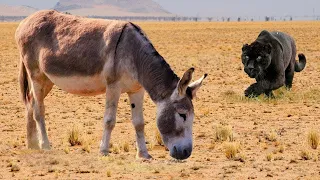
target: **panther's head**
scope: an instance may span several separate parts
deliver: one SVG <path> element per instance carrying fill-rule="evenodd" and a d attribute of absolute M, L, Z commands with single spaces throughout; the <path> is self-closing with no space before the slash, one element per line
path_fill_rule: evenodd
<path fill-rule="evenodd" d="M 263 44 L 259 42 L 256 41 L 249 45 L 247 44 L 243 45 L 242 50 L 242 57 L 241 55 L 243 66 L 244 64 L 244 71 L 248 74 L 250 78 L 256 78 L 263 73 L 264 70 L 268 68 L 271 63 L 271 54 L 272 48 L 271 44 Z"/>

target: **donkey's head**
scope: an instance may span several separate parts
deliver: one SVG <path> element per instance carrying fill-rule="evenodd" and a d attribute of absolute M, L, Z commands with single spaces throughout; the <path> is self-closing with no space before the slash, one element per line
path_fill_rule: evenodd
<path fill-rule="evenodd" d="M 157 115 L 157 124 L 164 143 L 169 150 L 172 157 L 178 159 L 184 159 L 188 158 L 191 154 L 192 150 L 192 128 L 194 116 L 194 108 L 192 103 L 192 99 L 196 96 L 196 93 L 202 84 L 203 79 L 208 75 L 206 74 L 198 80 L 190 84 L 194 70 L 194 68 L 190 68 L 189 70 L 185 72 L 182 78 L 178 83 L 176 88 L 173 92 L 171 96 L 167 98 L 158 104 Z"/>

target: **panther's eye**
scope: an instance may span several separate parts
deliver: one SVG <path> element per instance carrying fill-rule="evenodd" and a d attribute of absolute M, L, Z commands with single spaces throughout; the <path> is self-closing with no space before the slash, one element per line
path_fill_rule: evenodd
<path fill-rule="evenodd" d="M 261 58 L 263 57 L 259 56 L 258 55 L 257 62 L 259 62 L 263 59 Z"/>
<path fill-rule="evenodd" d="M 248 60 L 249 60 L 249 56 L 245 56 L 245 59 Z"/>
<path fill-rule="evenodd" d="M 186 120 L 186 114 L 180 114 L 179 112 L 179 116 L 183 118 L 184 120 L 185 122 Z"/>

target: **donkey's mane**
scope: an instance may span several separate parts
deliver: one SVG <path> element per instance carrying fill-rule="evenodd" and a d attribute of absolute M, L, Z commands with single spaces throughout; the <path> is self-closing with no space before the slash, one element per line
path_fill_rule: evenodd
<path fill-rule="evenodd" d="M 179 80 L 179 78 L 173 71 L 168 63 L 164 59 L 157 51 L 154 47 L 150 41 L 141 29 L 141 28 L 132 23 L 130 23 L 144 40 L 144 42 L 140 42 L 137 50 L 135 54 L 134 59 L 138 73 L 138 80 L 144 87 L 149 94 L 153 101 L 159 101 L 171 95 L 175 88 Z"/>

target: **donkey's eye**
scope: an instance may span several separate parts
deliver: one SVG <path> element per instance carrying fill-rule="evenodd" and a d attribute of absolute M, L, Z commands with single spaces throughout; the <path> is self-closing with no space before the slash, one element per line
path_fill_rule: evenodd
<path fill-rule="evenodd" d="M 186 120 L 186 114 L 180 114 L 179 112 L 179 116 L 183 118 L 184 120 L 185 122 Z"/>

